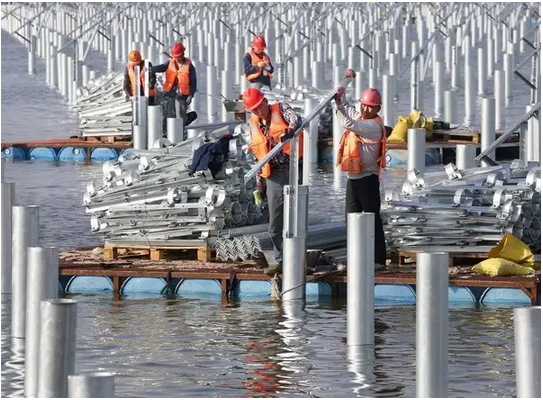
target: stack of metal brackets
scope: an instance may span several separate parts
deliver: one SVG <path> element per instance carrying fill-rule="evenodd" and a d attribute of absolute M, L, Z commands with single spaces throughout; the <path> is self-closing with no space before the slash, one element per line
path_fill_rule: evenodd
<path fill-rule="evenodd" d="M 383 220 L 388 247 L 392 249 L 407 246 L 455 246 L 496 245 L 507 231 L 511 233 L 533 248 L 540 247 L 540 224 L 541 212 L 540 208 L 541 176 L 540 168 L 537 163 L 525 166 L 516 160 L 511 163 L 498 166 L 458 170 L 453 163 L 444 167 L 443 171 L 428 173 L 423 177 L 415 170 L 410 172 L 400 191 L 386 191 L 384 206 L 381 213 Z"/>

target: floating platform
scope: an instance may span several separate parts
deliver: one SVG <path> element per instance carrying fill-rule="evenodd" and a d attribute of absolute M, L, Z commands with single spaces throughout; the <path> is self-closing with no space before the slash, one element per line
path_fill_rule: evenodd
<path fill-rule="evenodd" d="M 194 260 L 154 260 L 129 258 L 112 261 L 104 259 L 102 248 L 95 249 L 79 249 L 61 253 L 60 268 L 60 282 L 65 292 L 83 292 L 112 291 L 115 296 L 134 293 L 172 294 L 183 296 L 196 296 L 207 295 L 243 297 L 271 297 L 275 287 L 281 287 L 281 276 L 271 277 L 263 273 L 263 269 L 254 261 L 250 260 L 244 263 L 202 262 Z M 471 271 L 471 266 L 450 267 L 449 288 L 449 301 L 476 304 L 523 304 L 540 305 L 541 282 L 539 274 L 535 276 L 491 277 L 477 275 Z M 389 265 L 385 271 L 375 273 L 375 296 L 377 300 L 393 301 L 403 303 L 415 303 L 416 279 L 415 266 L 411 264 L 405 266 Z M 321 299 L 346 298 L 346 271 L 318 272 L 306 276 L 306 296 Z"/>
<path fill-rule="evenodd" d="M 104 140 L 93 137 L 72 137 L 68 139 L 55 139 L 39 141 L 17 142 L 1 143 L 1 157 L 3 158 L 21 161 L 26 160 L 70 161 L 79 161 L 84 162 L 93 160 L 98 161 L 103 161 L 117 159 L 120 154 L 126 149 L 132 148 L 132 141 L 122 140 L 111 136 Z"/>

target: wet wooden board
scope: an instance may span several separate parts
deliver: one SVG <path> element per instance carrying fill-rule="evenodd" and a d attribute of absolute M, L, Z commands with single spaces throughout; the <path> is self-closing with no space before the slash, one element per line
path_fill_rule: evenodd
<path fill-rule="evenodd" d="M 107 260 L 116 260 L 124 258 L 131 258 L 143 256 L 147 256 L 149 260 L 154 261 L 169 259 L 184 259 L 197 260 L 201 262 L 208 262 L 212 261 L 214 253 L 214 248 L 207 246 L 179 246 L 163 247 L 138 244 L 130 245 L 125 244 L 121 245 L 111 244 L 104 245 L 104 258 Z"/>

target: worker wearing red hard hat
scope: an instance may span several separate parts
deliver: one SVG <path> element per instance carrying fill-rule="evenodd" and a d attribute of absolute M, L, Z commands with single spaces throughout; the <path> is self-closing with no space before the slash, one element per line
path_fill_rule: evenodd
<path fill-rule="evenodd" d="M 269 57 L 265 52 L 266 44 L 265 38 L 261 35 L 258 35 L 253 38 L 253 46 L 246 54 L 243 60 L 244 64 L 244 71 L 247 81 L 251 83 L 251 86 L 260 89 L 264 86 L 268 86 L 271 91 L 271 79 L 273 75 L 274 68 Z"/>
<path fill-rule="evenodd" d="M 140 96 L 145 96 L 145 62 L 138 50 L 133 50 L 129 53 L 128 60 L 129 62 L 125 69 L 123 86 L 127 101 L 134 96 L 136 89 L 136 67 L 140 66 Z M 154 72 L 152 72 L 152 65 L 149 61 L 148 65 L 149 69 L 149 92 L 148 105 L 155 105 L 155 97 L 156 93 L 155 88 L 156 80 L 156 76 Z"/>
<path fill-rule="evenodd" d="M 334 98 L 336 105 L 336 114 L 340 124 L 345 130 L 340 143 L 336 161 L 336 166 L 346 173 L 348 178 L 346 193 L 346 213 L 370 212 L 375 214 L 375 259 L 376 269 L 384 269 L 386 262 L 386 250 L 384 232 L 380 214 L 381 199 L 380 192 L 380 177 L 382 170 L 385 166 L 386 140 L 386 129 L 381 118 L 378 114 L 381 108 L 382 101 L 380 92 L 376 89 L 370 88 L 364 91 L 360 98 L 360 113 L 353 107 L 349 107 L 346 100 L 344 87 L 337 87 Z M 355 77 L 354 70 L 348 70 L 344 77 Z"/>
<path fill-rule="evenodd" d="M 249 123 L 251 138 L 250 149 L 259 161 L 276 145 L 283 140 L 292 138 L 296 130 L 301 126 L 302 118 L 286 103 L 277 103 L 269 104 L 263 93 L 258 88 L 248 88 L 243 95 L 243 102 L 246 109 L 252 113 Z M 257 175 L 257 188 L 262 194 L 264 190 L 264 179 L 266 184 L 266 191 L 269 213 L 269 223 L 268 232 L 274 248 L 274 257 L 277 264 L 266 269 L 265 273 L 271 275 L 282 272 L 282 242 L 283 220 L 283 187 L 289 184 L 290 144 L 287 144 L 268 164 L 264 165 Z M 299 158 L 303 153 L 303 135 L 299 134 Z"/>
<path fill-rule="evenodd" d="M 153 72 L 158 73 L 164 72 L 164 83 L 163 87 L 166 97 L 177 100 L 179 107 L 179 115 L 175 115 L 175 107 L 167 106 L 166 118 L 171 117 L 178 117 L 183 118 L 186 123 L 187 115 L 186 109 L 190 104 L 197 89 L 197 77 L 195 69 L 190 59 L 185 57 L 185 48 L 182 43 L 176 43 L 172 46 L 170 54 L 172 58 L 168 61 L 162 64 L 153 67 Z"/>

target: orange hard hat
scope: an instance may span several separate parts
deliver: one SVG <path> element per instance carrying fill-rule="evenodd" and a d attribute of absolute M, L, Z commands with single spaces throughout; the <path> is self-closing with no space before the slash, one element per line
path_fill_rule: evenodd
<path fill-rule="evenodd" d="M 142 58 L 140 52 L 136 50 L 131 50 L 128 57 L 129 62 L 136 63 L 137 63 L 141 62 Z"/>
<path fill-rule="evenodd" d="M 265 39 L 262 35 L 259 35 L 255 36 L 252 42 L 254 48 L 263 49 L 267 48 L 266 47 L 266 43 Z"/>
<path fill-rule="evenodd" d="M 362 94 L 359 101 L 361 104 L 371 106 L 380 106 L 382 103 L 382 98 L 380 93 L 377 89 L 373 88 L 367 88 Z"/>
<path fill-rule="evenodd" d="M 255 88 L 249 88 L 244 92 L 243 97 L 243 101 L 245 108 L 249 111 L 251 111 L 260 105 L 264 99 L 264 94 L 259 90 Z"/>
<path fill-rule="evenodd" d="M 185 48 L 182 43 L 176 43 L 172 46 L 171 51 L 171 56 L 174 57 L 178 57 L 183 55 L 185 51 Z"/>

